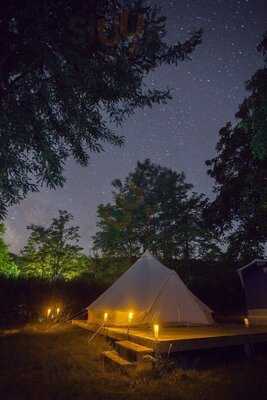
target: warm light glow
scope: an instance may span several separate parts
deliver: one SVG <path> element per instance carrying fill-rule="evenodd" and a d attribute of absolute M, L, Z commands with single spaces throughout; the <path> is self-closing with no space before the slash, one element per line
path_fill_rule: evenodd
<path fill-rule="evenodd" d="M 61 308 L 57 307 L 56 312 L 57 315 L 59 315 L 60 311 L 60 309 Z"/>
<path fill-rule="evenodd" d="M 248 328 L 250 326 L 250 322 L 248 318 L 244 318 L 244 325 Z"/>
<path fill-rule="evenodd" d="M 106 311 L 104 314 L 104 322 L 107 322 L 108 317 L 108 313 Z"/>
<path fill-rule="evenodd" d="M 153 327 L 154 335 L 155 339 L 158 339 L 159 333 L 159 325 L 158 324 L 154 324 Z"/>
<path fill-rule="evenodd" d="M 51 310 L 52 312 L 51 308 L 48 308 L 47 311 L 47 318 L 49 318 L 51 314 Z"/>
<path fill-rule="evenodd" d="M 133 318 L 133 312 L 129 312 L 128 317 L 128 322 L 131 323 Z"/>

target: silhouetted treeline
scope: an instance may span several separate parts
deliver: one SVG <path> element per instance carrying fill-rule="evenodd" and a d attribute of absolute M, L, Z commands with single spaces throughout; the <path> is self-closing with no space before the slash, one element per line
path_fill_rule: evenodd
<path fill-rule="evenodd" d="M 86 279 L 67 281 L 59 280 L 52 282 L 46 280 L 30 279 L 0 279 L 0 286 L 0 317 L 2 325 L 22 323 L 30 321 L 45 320 L 47 309 L 52 306 L 52 311 L 60 305 L 62 319 L 67 319 L 80 312 L 93 301 L 115 280 L 136 260 L 132 259 L 118 258 L 97 258 L 95 262 L 95 273 Z M 192 291 L 218 314 L 232 315 L 244 313 L 245 307 L 244 296 L 236 270 L 236 266 L 227 265 L 220 263 L 205 263 L 199 260 L 192 260 L 186 264 L 181 261 L 175 261 L 161 260 L 168 266 L 176 270 L 184 281 Z M 78 316 L 85 319 L 86 313 Z"/>
<path fill-rule="evenodd" d="M 0 325 L 5 326 L 12 324 L 21 324 L 27 322 L 43 321 L 47 319 L 47 311 L 49 307 L 55 313 L 56 308 L 60 306 L 60 313 L 59 318 L 63 320 L 68 320 L 81 311 L 101 293 L 106 287 L 94 281 L 89 282 L 81 280 L 66 281 L 60 280 L 51 283 L 47 280 L 31 279 L 10 279 L 0 278 L 0 289 Z M 79 315 L 80 320 L 85 317 L 85 312 Z M 54 315 L 55 319 L 58 316 Z"/>

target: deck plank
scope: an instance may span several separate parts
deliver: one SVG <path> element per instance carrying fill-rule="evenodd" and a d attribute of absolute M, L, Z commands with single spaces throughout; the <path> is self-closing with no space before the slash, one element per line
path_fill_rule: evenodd
<path fill-rule="evenodd" d="M 172 351 L 186 351 L 222 347 L 234 346 L 267 342 L 267 326 L 252 326 L 248 328 L 242 325 L 223 324 L 213 326 L 183 327 L 160 328 L 159 339 L 155 340 L 152 329 L 141 329 L 131 328 L 131 329 L 115 327 L 105 327 L 101 333 L 115 340 L 128 340 L 147 347 L 155 349 L 155 345 L 159 351 L 166 352 L 172 344 Z M 95 328 L 88 325 L 85 321 L 77 325 L 85 327 L 89 330 L 94 330 Z"/>
<path fill-rule="evenodd" d="M 124 368 L 130 367 L 134 364 L 129 361 L 123 358 L 115 351 L 106 351 L 102 353 L 102 357 L 107 360 L 108 360 L 117 365 Z"/>
<path fill-rule="evenodd" d="M 142 353 L 153 352 L 153 349 L 151 348 L 145 347 L 147 346 L 140 345 L 136 343 L 126 340 L 122 341 L 116 342 L 120 346 L 138 353 Z"/>

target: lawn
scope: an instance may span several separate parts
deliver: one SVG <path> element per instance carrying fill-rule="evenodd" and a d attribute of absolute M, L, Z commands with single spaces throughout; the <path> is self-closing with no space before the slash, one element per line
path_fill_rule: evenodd
<path fill-rule="evenodd" d="M 254 359 L 249 361 L 243 358 L 225 360 L 215 366 L 207 368 L 185 370 L 176 368 L 160 377 L 153 373 L 147 373 L 143 376 L 129 377 L 117 371 L 110 371 L 104 370 L 100 357 L 101 351 L 109 348 L 109 344 L 103 339 L 98 337 L 88 346 L 89 333 L 71 325 L 62 325 L 52 329 L 39 325 L 31 325 L 18 330 L 0 331 L 0 399 L 7 400 L 60 400 L 81 399 L 85 400 L 110 399 L 142 399 L 209 400 L 253 399 L 258 400 L 267 400 L 267 357 L 259 353 Z"/>

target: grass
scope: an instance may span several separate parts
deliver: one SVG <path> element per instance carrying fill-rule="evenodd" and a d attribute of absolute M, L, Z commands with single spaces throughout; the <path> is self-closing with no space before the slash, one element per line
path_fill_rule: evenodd
<path fill-rule="evenodd" d="M 211 368 L 185 370 L 176 368 L 160 377 L 152 373 L 132 378 L 115 371 L 104 370 L 100 357 L 101 352 L 109 348 L 109 344 L 102 338 L 97 338 L 88 346 L 88 339 L 89 333 L 71 325 L 62 325 L 50 330 L 44 325 L 31 325 L 19 330 L 0 331 L 0 399 L 7 400 L 70 400 L 79 399 L 83 400 L 112 399 L 138 399 L 213 400 L 252 399 L 267 400 L 267 358 L 262 355 L 258 355 L 252 360 L 241 359 L 224 361 L 220 364 Z"/>

